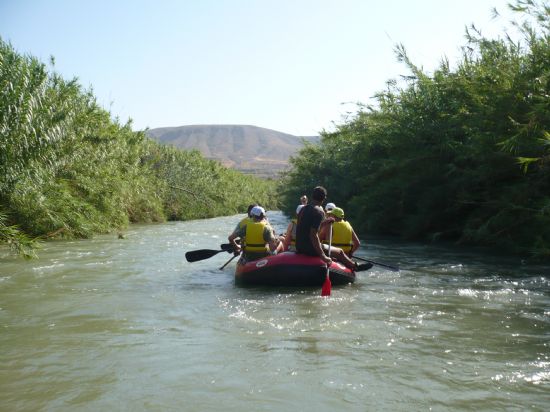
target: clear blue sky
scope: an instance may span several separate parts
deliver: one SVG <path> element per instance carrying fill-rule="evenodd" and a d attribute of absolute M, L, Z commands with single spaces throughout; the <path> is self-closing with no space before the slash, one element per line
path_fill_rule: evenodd
<path fill-rule="evenodd" d="M 376 91 L 384 90 L 386 81 L 408 73 L 403 64 L 397 62 L 393 50 L 396 43 L 403 43 L 415 63 L 429 71 L 446 55 L 453 63 L 464 43 L 465 26 L 473 23 L 489 36 L 498 36 L 508 24 L 507 0 L 330 0 L 151 0 L 0 0 L 0 36 L 22 53 L 31 54 L 46 62 L 54 55 L 56 70 L 67 78 L 78 77 L 83 86 L 92 88 L 100 103 L 123 121 L 132 118 L 136 129 L 197 124 L 249 124 L 297 135 L 314 135 L 323 129 L 330 130 L 346 111 L 356 112 L 353 102 L 368 103 Z M 504 15 L 495 21 L 491 19 L 493 6 Z"/>

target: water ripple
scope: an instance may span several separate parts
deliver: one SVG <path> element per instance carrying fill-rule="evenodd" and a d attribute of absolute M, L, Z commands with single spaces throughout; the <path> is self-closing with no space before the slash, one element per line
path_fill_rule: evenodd
<path fill-rule="evenodd" d="M 513 259 L 449 247 L 433 247 L 385 239 L 368 238 L 369 248 L 360 250 L 358 255 L 399 265 L 401 272 L 392 272 L 379 267 L 359 274 L 356 284 L 334 288 L 330 298 L 321 298 L 319 289 L 236 288 L 233 279 L 234 261 L 223 270 L 218 270 L 231 256 L 224 253 L 191 265 L 184 260 L 185 251 L 196 249 L 218 249 L 241 216 L 199 221 L 131 226 L 122 240 L 109 234 L 90 240 L 47 243 L 39 261 L 6 260 L 0 270 L 0 363 L 0 404 L 7 410 L 118 410 L 123 403 L 126 410 L 180 410 L 183 404 L 194 410 L 260 410 L 524 410 L 546 410 L 550 370 L 550 285 L 545 267 L 520 264 Z M 280 213 L 270 213 L 270 219 L 283 230 L 287 221 Z"/>

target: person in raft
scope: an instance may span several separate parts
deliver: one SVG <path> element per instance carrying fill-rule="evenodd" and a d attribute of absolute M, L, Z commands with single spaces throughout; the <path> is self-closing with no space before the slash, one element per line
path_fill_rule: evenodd
<path fill-rule="evenodd" d="M 302 209 L 305 205 L 301 204 L 297 206 L 295 219 L 294 217 L 288 225 L 286 232 L 284 236 L 282 251 L 291 251 L 296 252 L 296 247 L 295 245 L 296 241 L 296 237 L 297 217 Z"/>
<path fill-rule="evenodd" d="M 250 210 L 251 221 L 247 222 L 233 232 L 228 238 L 229 241 L 233 247 L 235 255 L 239 254 L 242 250 L 244 253 L 244 257 L 247 261 L 260 259 L 276 251 L 280 240 L 275 235 L 273 229 L 268 222 L 266 218 L 266 211 L 260 206 L 255 206 Z M 241 246 L 235 242 L 237 238 L 241 238 Z"/>
<path fill-rule="evenodd" d="M 298 217 L 296 233 L 296 249 L 298 253 L 314 256 L 318 256 L 329 266 L 332 262 L 332 257 L 350 269 L 355 270 L 363 270 L 363 265 L 358 265 L 347 256 L 341 248 L 334 247 L 330 246 L 330 256 L 327 256 L 329 245 L 323 246 L 320 241 L 318 231 L 324 218 L 324 212 L 321 206 L 326 198 L 327 192 L 323 186 L 318 186 L 313 189 L 312 198 L 313 204 L 309 204 L 303 207 Z"/>
<path fill-rule="evenodd" d="M 322 224 L 320 229 L 319 236 L 323 244 L 328 244 L 329 238 L 330 225 L 332 225 L 332 245 L 340 248 L 351 258 L 353 254 L 359 247 L 361 243 L 358 237 L 354 231 L 350 223 L 344 219 L 345 215 L 343 209 L 334 206 L 331 211 L 326 220 Z"/>
<path fill-rule="evenodd" d="M 245 217 L 240 221 L 238 223 L 234 230 L 234 232 L 241 228 L 243 226 L 247 224 L 245 223 L 252 222 L 253 220 L 251 214 L 251 210 L 256 206 L 260 206 L 257 204 L 252 204 L 248 206 L 247 211 L 247 216 Z"/>
<path fill-rule="evenodd" d="M 327 203 L 325 207 L 325 212 L 326 214 L 330 214 L 335 207 L 336 209 L 336 205 L 333 203 Z"/>
<path fill-rule="evenodd" d="M 247 215 L 237 223 L 232 233 L 234 233 L 238 231 L 249 222 L 253 222 L 253 217 L 252 219 L 251 212 L 252 208 L 259 205 L 255 203 L 256 204 L 250 204 L 247 209 Z"/>

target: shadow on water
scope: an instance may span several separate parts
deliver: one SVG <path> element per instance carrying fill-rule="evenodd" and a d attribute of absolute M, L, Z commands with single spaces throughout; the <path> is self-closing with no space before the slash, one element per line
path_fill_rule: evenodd
<path fill-rule="evenodd" d="M 367 249 L 361 248 L 357 255 L 368 254 L 369 259 L 394 262 L 399 265 L 401 270 L 410 272 L 427 271 L 435 274 L 440 271 L 464 273 L 466 267 L 469 275 L 473 277 L 478 276 L 486 276 L 488 272 L 493 276 L 509 279 L 544 276 L 550 275 L 550 266 L 546 264 L 528 260 L 523 257 L 502 253 L 490 248 L 460 246 L 450 243 L 439 243 L 435 244 L 403 241 L 398 239 L 383 237 L 369 237 L 368 242 L 374 246 Z"/>

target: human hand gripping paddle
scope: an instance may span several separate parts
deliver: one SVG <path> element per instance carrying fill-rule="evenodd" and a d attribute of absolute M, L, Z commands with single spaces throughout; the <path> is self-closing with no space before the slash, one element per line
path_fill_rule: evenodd
<path fill-rule="evenodd" d="M 331 295 L 331 291 L 330 270 L 330 264 L 331 263 L 327 264 L 326 277 L 325 281 L 322 287 L 321 296 L 329 296 Z M 332 238 L 332 224 L 330 226 L 329 233 L 329 237 L 328 256 L 330 257 Z"/>
<path fill-rule="evenodd" d="M 233 256 L 223 265 L 219 268 L 219 270 L 223 270 L 233 259 L 242 254 L 242 250 L 240 247 L 240 242 L 237 242 L 237 249 L 231 244 L 221 244 L 220 246 L 222 250 L 225 250 L 229 252 L 233 252 Z"/>

